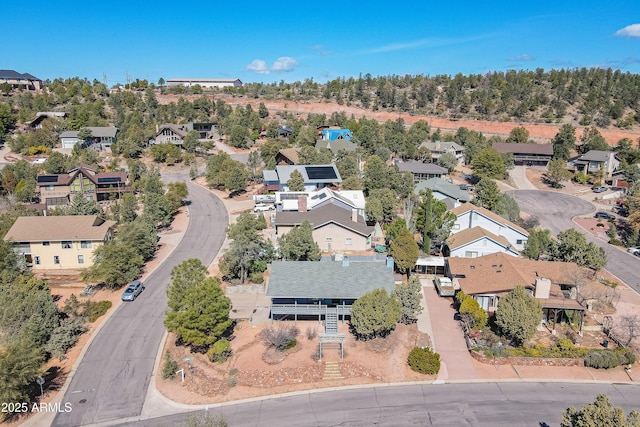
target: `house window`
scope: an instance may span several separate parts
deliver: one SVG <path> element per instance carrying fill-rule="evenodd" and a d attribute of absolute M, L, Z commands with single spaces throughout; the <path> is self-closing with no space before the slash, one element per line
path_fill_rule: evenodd
<path fill-rule="evenodd" d="M 50 242 L 48 241 L 43 241 L 42 244 L 44 246 L 50 246 Z"/>
<path fill-rule="evenodd" d="M 78 262 L 78 264 L 84 264 L 84 255 L 79 255 L 77 256 Z"/>
<path fill-rule="evenodd" d="M 478 252 L 476 251 L 466 251 L 465 254 L 465 258 L 474 258 L 478 257 Z"/>
<path fill-rule="evenodd" d="M 39 265 L 41 264 L 40 257 L 41 256 L 34 256 L 33 260 L 34 264 L 35 265 Z"/>
<path fill-rule="evenodd" d="M 452 230 L 460 230 L 460 224 L 455 224 L 452 226 Z"/>
<path fill-rule="evenodd" d="M 326 237 L 326 241 L 328 242 L 332 242 L 332 238 L 330 237 Z"/>
<path fill-rule="evenodd" d="M 350 246 L 348 245 L 352 245 L 352 239 L 350 238 L 346 238 L 345 243 L 345 245 Z"/>
<path fill-rule="evenodd" d="M 524 244 L 524 240 L 520 239 L 518 239 L 517 241 L 516 239 L 516 244 L 519 245 L 520 245 Z"/>
<path fill-rule="evenodd" d="M 45 185 L 45 190 L 48 191 L 52 191 L 56 188 L 52 185 L 47 185 L 46 187 Z"/>
<path fill-rule="evenodd" d="M 54 256 L 54 264 L 58 264 L 58 265 L 60 264 L 60 260 L 59 256 Z"/>
<path fill-rule="evenodd" d="M 90 248 L 92 247 L 92 243 L 93 242 L 84 240 L 80 242 L 80 244 L 81 248 L 85 249 Z"/>
<path fill-rule="evenodd" d="M 72 247 L 72 241 L 62 241 L 61 244 L 62 249 L 71 249 Z"/>

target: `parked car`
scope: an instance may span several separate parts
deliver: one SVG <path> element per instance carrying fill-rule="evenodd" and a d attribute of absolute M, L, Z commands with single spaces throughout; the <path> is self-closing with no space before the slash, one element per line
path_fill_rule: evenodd
<path fill-rule="evenodd" d="M 592 191 L 596 193 L 599 193 L 604 192 L 608 190 L 608 188 L 604 186 L 595 186 L 597 187 L 593 187 Z"/>
<path fill-rule="evenodd" d="M 273 210 L 275 209 L 275 205 L 271 204 L 261 203 L 259 203 L 255 205 L 253 211 L 255 212 L 259 212 Z"/>
<path fill-rule="evenodd" d="M 640 247 L 630 247 L 632 248 L 628 248 L 627 251 L 628 252 L 634 255 L 639 256 L 640 256 Z"/>
<path fill-rule="evenodd" d="M 135 280 L 129 284 L 125 290 L 122 295 L 122 301 L 131 301 L 135 300 L 137 296 L 141 293 L 144 288 L 143 284 L 140 280 Z"/>
<path fill-rule="evenodd" d="M 615 218 L 615 216 L 606 212 L 605 212 L 599 211 L 601 212 L 597 212 L 594 216 L 595 218 L 609 220 L 614 220 Z"/>

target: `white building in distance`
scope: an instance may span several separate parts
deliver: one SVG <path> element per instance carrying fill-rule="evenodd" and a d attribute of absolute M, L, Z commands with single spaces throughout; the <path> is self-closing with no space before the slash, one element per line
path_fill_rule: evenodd
<path fill-rule="evenodd" d="M 190 87 L 196 85 L 203 87 L 211 88 L 236 87 L 242 87 L 242 81 L 239 79 L 227 79 L 219 78 L 215 79 L 199 78 L 175 78 L 167 80 L 167 85 L 171 87 L 172 86 L 183 86 Z"/>

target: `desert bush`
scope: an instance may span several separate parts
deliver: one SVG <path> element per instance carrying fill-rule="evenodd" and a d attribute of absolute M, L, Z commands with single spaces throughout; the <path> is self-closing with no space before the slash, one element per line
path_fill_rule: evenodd
<path fill-rule="evenodd" d="M 295 346 L 296 338 L 300 332 L 296 325 L 281 323 L 278 325 L 272 325 L 262 330 L 259 335 L 265 344 L 270 347 L 274 347 L 277 351 L 282 351 L 290 347 L 291 343 Z"/>
<path fill-rule="evenodd" d="M 306 335 L 308 340 L 312 340 L 316 338 L 317 334 L 317 332 L 316 328 L 314 328 L 308 327 L 306 330 Z"/>
<path fill-rule="evenodd" d="M 440 356 L 438 353 L 434 353 L 430 348 L 422 347 L 416 347 L 409 352 L 408 363 L 413 371 L 429 375 L 433 375 L 438 373 L 440 369 Z"/>
<path fill-rule="evenodd" d="M 174 378 L 175 374 L 178 369 L 178 364 L 172 357 L 168 350 L 165 354 L 164 362 L 162 368 L 161 374 L 163 379 L 167 379 Z"/>
<path fill-rule="evenodd" d="M 106 300 L 95 302 L 88 300 L 83 304 L 82 316 L 87 317 L 89 322 L 94 322 L 100 317 L 106 313 L 112 306 L 112 302 Z"/>
<path fill-rule="evenodd" d="M 584 358 L 589 354 L 590 350 L 586 348 L 576 347 L 571 340 L 566 338 L 564 339 L 559 339 L 553 346 L 547 346 L 538 343 L 532 346 L 523 345 L 522 347 L 507 350 L 504 354 L 508 356 L 519 357 L 550 358 L 573 358 L 575 359 Z"/>
<path fill-rule="evenodd" d="M 230 356 L 232 352 L 230 344 L 228 340 L 224 339 L 220 339 L 213 344 L 212 348 L 208 350 L 207 355 L 210 361 L 213 362 L 224 363 Z"/>
<path fill-rule="evenodd" d="M 232 387 L 236 386 L 237 382 L 235 378 L 232 377 L 227 379 L 227 386 Z"/>

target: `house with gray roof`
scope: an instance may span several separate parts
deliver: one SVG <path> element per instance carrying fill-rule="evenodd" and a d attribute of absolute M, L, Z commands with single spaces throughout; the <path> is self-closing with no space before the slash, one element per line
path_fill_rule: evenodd
<path fill-rule="evenodd" d="M 453 154 L 459 163 L 464 163 L 464 147 L 454 142 L 442 141 L 436 141 L 432 142 L 428 141 L 424 141 L 418 148 L 425 148 L 429 150 L 431 154 L 431 158 L 436 162 L 443 154 L 448 153 Z"/>
<path fill-rule="evenodd" d="M 329 309 L 343 315 L 350 315 L 350 310 L 354 301 L 363 295 L 376 289 L 383 289 L 389 294 L 396 288 L 393 273 L 393 259 L 388 257 L 386 262 L 374 261 L 350 261 L 348 257 L 334 257 L 332 261 L 276 261 L 272 263 L 266 294 L 271 300 L 271 319 L 292 318 L 296 319 L 300 316 L 324 316 Z"/>
<path fill-rule="evenodd" d="M 349 210 L 334 204 L 327 204 L 308 211 L 303 210 L 292 212 L 277 212 L 275 218 L 276 235 L 279 239 L 293 229 L 301 225 L 304 221 L 308 221 L 313 227 L 312 236 L 322 251 L 328 252 L 339 251 L 343 252 L 366 251 L 371 249 L 371 238 L 375 228 L 367 224 L 364 217 L 358 214 L 357 208 Z"/>
<path fill-rule="evenodd" d="M 436 177 L 442 178 L 448 174 L 448 170 L 445 168 L 433 163 L 424 163 L 419 161 L 409 160 L 402 161 L 394 161 L 400 172 L 410 172 L 413 176 L 415 182 L 424 181 Z"/>
<path fill-rule="evenodd" d="M 275 170 L 263 170 L 263 176 L 264 186 L 263 191 L 289 191 L 287 183 L 289 181 L 291 173 L 296 169 L 303 176 L 305 191 L 311 191 L 329 186 L 334 186 L 340 184 L 342 180 L 336 166 L 331 163 L 326 165 L 278 165 Z"/>
<path fill-rule="evenodd" d="M 444 202 L 447 206 L 449 210 L 471 200 L 471 196 L 467 191 L 460 188 L 460 186 L 449 182 L 441 178 L 432 178 L 425 181 L 418 182 L 415 187 L 414 192 L 417 196 L 426 189 L 430 189 L 434 198 Z"/>
<path fill-rule="evenodd" d="M 356 144 L 348 139 L 344 139 L 326 140 L 322 139 L 317 141 L 314 147 L 319 150 L 325 148 L 331 150 L 335 157 L 340 151 L 355 152 L 357 148 Z"/>
<path fill-rule="evenodd" d="M 38 90 L 42 89 L 42 80 L 28 73 L 19 73 L 14 70 L 0 70 L 0 83 L 7 83 L 11 85 L 13 89 L 19 88 L 23 88 L 29 90 Z"/>
<path fill-rule="evenodd" d="M 572 164 L 576 170 L 580 171 L 586 174 L 593 174 L 602 171 L 603 173 L 603 179 L 610 179 L 613 173 L 617 170 L 620 165 L 620 160 L 616 157 L 616 153 L 613 151 L 591 150 L 590 151 L 582 155 L 572 162 Z"/>
<path fill-rule="evenodd" d="M 116 142 L 116 137 L 118 130 L 118 128 L 111 126 L 107 127 L 85 127 L 91 131 L 92 136 L 88 141 L 80 140 L 78 136 L 79 131 L 66 131 L 61 133 L 60 137 L 62 148 L 73 148 L 76 144 L 80 143 L 87 147 L 93 148 L 97 151 L 103 151 L 101 150 L 111 151 L 111 145 Z"/>
<path fill-rule="evenodd" d="M 502 154 L 511 154 L 516 165 L 538 166 L 542 166 L 546 167 L 553 157 L 553 146 L 549 143 L 545 144 L 529 143 L 493 143 L 492 146 L 494 149 Z"/>

